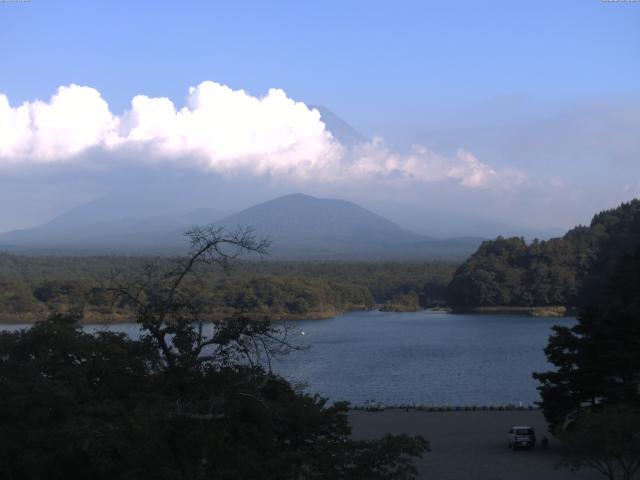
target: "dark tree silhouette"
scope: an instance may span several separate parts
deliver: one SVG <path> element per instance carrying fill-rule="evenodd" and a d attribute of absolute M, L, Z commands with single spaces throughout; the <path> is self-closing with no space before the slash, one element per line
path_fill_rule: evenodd
<path fill-rule="evenodd" d="M 611 480 L 631 480 L 640 469 L 640 416 L 636 408 L 623 405 L 616 405 L 585 413 L 575 427 L 562 433 L 561 438 L 570 445 L 571 449 L 563 461 L 563 465 L 571 469 L 575 470 L 585 467 L 592 468 Z"/>
<path fill-rule="evenodd" d="M 566 464 L 574 467 L 591 466 L 612 479 L 618 478 L 629 479 L 638 468 L 640 439 L 637 427 L 640 423 L 640 298 L 637 294 L 640 277 L 640 249 L 635 254 L 623 257 L 616 268 L 606 293 L 607 302 L 587 306 L 580 313 L 577 324 L 570 328 L 556 326 L 545 350 L 548 359 L 557 369 L 533 375 L 540 383 L 541 407 L 552 431 L 565 439 L 575 451 Z"/>
<path fill-rule="evenodd" d="M 285 347 L 284 338 L 278 343 L 276 336 L 279 332 L 271 326 L 269 319 L 251 320 L 243 316 L 231 316 L 207 321 L 202 316 L 202 302 L 191 282 L 198 282 L 199 266 L 217 264 L 227 271 L 241 254 L 252 253 L 264 256 L 270 243 L 267 239 L 257 239 L 252 230 L 240 228 L 231 232 L 221 227 L 208 226 L 194 228 L 186 233 L 190 243 L 190 251 L 186 257 L 176 259 L 172 267 L 154 262 L 146 264 L 141 275 L 113 279 L 116 286 L 112 288 L 116 298 L 133 305 L 137 322 L 141 324 L 146 339 L 161 351 L 164 360 L 170 368 L 177 367 L 188 368 L 211 361 L 229 362 L 233 353 L 242 352 L 248 361 L 252 363 L 254 355 L 270 354 L 273 341 Z M 208 336 L 204 332 L 205 323 L 211 327 Z M 202 355 L 205 350 L 209 351 L 209 355 Z"/>
<path fill-rule="evenodd" d="M 325 399 L 302 392 L 270 371 L 268 357 L 287 346 L 286 335 L 266 319 L 256 320 L 237 315 L 207 321 L 200 313 L 200 300 L 190 285 L 199 281 L 199 266 L 216 261 L 226 268 L 242 252 L 264 253 L 267 245 L 245 230 L 231 233 L 209 228 L 190 231 L 192 252 L 169 267 L 148 264 L 141 275 L 120 279 L 113 291 L 134 306 L 136 318 L 145 333 L 138 342 L 116 333 L 83 333 L 75 317 L 59 314 L 24 331 L 0 334 L 0 480 L 14 480 L 86 478 L 99 479 L 202 479 L 255 480 L 386 479 L 409 480 L 417 477 L 414 460 L 428 450 L 428 444 L 422 437 L 388 436 L 378 440 L 358 441 L 351 439 L 347 403 L 328 404 Z"/>

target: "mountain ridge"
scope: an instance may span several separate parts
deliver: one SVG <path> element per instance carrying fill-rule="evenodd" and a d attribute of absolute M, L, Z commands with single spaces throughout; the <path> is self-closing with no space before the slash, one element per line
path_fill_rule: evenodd
<path fill-rule="evenodd" d="M 0 248 L 10 251 L 60 250 L 117 253 L 178 254 L 186 249 L 187 244 L 183 232 L 195 224 L 210 224 L 231 229 L 238 227 L 252 228 L 257 236 L 272 238 L 271 257 L 277 259 L 320 259 L 324 260 L 437 258 L 462 259 L 478 245 L 481 240 L 472 238 L 439 240 L 404 229 L 393 222 L 353 202 L 337 199 L 323 199 L 300 193 L 294 193 L 263 202 L 222 218 L 215 218 L 214 210 L 203 209 L 172 216 L 142 217 L 125 217 L 90 223 L 91 215 L 84 215 L 84 222 L 79 220 L 69 221 L 74 216 L 72 211 L 37 227 L 0 234 Z"/>

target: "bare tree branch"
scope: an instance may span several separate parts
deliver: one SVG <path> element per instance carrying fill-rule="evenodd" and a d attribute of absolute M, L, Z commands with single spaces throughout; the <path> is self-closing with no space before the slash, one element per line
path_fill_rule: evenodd
<path fill-rule="evenodd" d="M 215 360 L 226 363 L 233 349 L 242 354 L 250 365 L 255 366 L 263 354 L 271 371 L 271 356 L 275 351 L 284 352 L 290 347 L 286 344 L 286 327 L 284 336 L 279 336 L 275 327 L 265 320 L 252 320 L 239 316 L 206 322 L 211 328 L 211 333 L 205 335 L 204 322 L 198 301 L 185 286 L 186 279 L 190 277 L 202 281 L 197 269 L 198 265 L 218 265 L 226 272 L 242 254 L 256 254 L 264 258 L 270 244 L 269 239 L 258 239 L 252 229 L 239 227 L 233 230 L 210 225 L 193 227 L 185 234 L 188 238 L 190 247 L 188 255 L 175 260 L 173 268 L 161 267 L 157 261 L 150 262 L 143 267 L 141 274 L 134 279 L 127 277 L 119 280 L 111 290 L 115 297 L 134 306 L 137 321 L 149 337 L 157 346 L 170 367 L 187 364 L 195 366 Z M 215 352 L 205 354 L 205 350 L 215 346 Z"/>

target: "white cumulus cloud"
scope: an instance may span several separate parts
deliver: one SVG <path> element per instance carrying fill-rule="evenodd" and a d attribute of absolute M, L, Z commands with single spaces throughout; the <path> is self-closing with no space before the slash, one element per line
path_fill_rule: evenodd
<path fill-rule="evenodd" d="M 36 101 L 24 103 L 16 108 L 10 107 L 7 96 L 0 94 L 0 157 L 7 161 L 58 161 L 65 160 L 89 148 L 103 143 L 117 125 L 117 118 L 112 115 L 106 102 L 96 89 L 73 85 L 60 87 L 48 102 Z"/>
<path fill-rule="evenodd" d="M 453 156 L 440 155 L 418 145 L 405 155 L 390 150 L 380 138 L 350 147 L 340 144 L 327 129 L 318 111 L 291 99 L 281 89 L 272 89 L 262 98 L 208 80 L 190 89 L 184 108 L 177 108 L 170 99 L 138 95 L 132 99 L 130 108 L 121 115 L 113 114 L 99 92 L 91 87 L 73 85 L 63 86 L 46 102 L 38 100 L 12 107 L 6 95 L 0 94 L 0 167 L 24 164 L 62 162 L 88 162 L 96 150 L 149 163 L 168 163 L 184 167 L 204 169 L 223 174 L 269 175 L 275 178 L 298 181 L 365 181 L 369 180 L 435 182 L 449 179 L 469 188 L 519 184 L 525 179 L 520 172 L 497 170 L 480 161 L 470 153 L 460 150 Z"/>
<path fill-rule="evenodd" d="M 436 153 L 420 145 L 415 145 L 408 154 L 402 154 L 396 153 L 386 147 L 382 139 L 376 138 L 371 142 L 356 146 L 351 153 L 355 161 L 349 169 L 357 176 L 397 180 L 411 180 L 423 182 L 431 182 L 451 179 L 466 187 L 480 187 L 497 186 L 508 187 L 520 184 L 526 179 L 523 173 L 513 170 L 496 170 L 488 165 L 481 162 L 472 154 L 461 149 L 457 151 L 455 156 L 444 156 Z"/>

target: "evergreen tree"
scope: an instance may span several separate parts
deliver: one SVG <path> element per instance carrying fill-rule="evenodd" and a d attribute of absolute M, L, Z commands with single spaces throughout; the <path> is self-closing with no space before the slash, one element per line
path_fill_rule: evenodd
<path fill-rule="evenodd" d="M 640 405 L 640 296 L 638 291 L 640 283 L 640 249 L 635 254 L 623 257 L 610 281 L 607 303 L 598 303 L 587 306 L 580 313 L 577 324 L 572 327 L 554 327 L 554 331 L 545 350 L 549 362 L 556 366 L 556 370 L 533 375 L 541 384 L 542 408 L 552 429 L 561 428 L 580 416 L 582 412 L 599 408 L 604 405 L 623 403 Z"/>
<path fill-rule="evenodd" d="M 630 480 L 640 467 L 640 437 L 637 429 L 640 421 L 640 249 L 635 254 L 623 257 L 616 268 L 606 291 L 606 303 L 599 297 L 600 301 L 584 308 L 580 313 L 577 324 L 572 327 L 555 327 L 545 352 L 549 361 L 557 368 L 553 371 L 533 374 L 540 381 L 541 407 L 552 431 L 565 440 L 570 448 L 565 464 L 571 468 L 592 467 L 612 480 L 619 479 Z"/>

